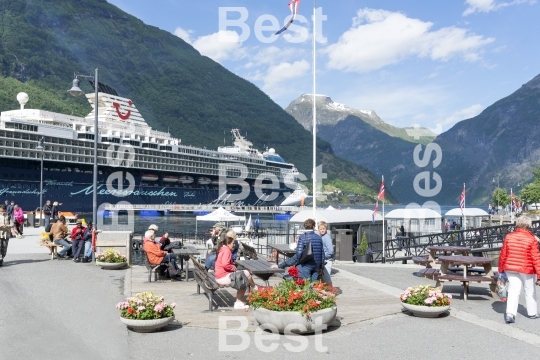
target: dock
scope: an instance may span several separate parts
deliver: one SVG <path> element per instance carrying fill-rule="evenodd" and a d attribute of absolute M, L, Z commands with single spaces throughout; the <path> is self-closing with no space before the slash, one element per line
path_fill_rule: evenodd
<path fill-rule="evenodd" d="M 205 204 L 194 205 L 168 204 L 105 204 L 105 210 L 112 211 L 136 211 L 151 210 L 161 212 L 184 212 L 191 213 L 198 212 L 213 211 L 221 207 L 230 212 L 243 213 L 255 213 L 259 214 L 263 213 L 274 214 L 294 214 L 307 208 L 306 207 L 296 206 L 245 206 L 227 205 Z"/>

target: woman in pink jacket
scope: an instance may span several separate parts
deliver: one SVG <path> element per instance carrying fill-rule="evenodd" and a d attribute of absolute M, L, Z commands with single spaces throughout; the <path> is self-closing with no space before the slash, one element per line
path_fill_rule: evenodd
<path fill-rule="evenodd" d="M 13 220 L 14 225 L 16 228 L 14 233 L 17 237 L 18 238 L 22 238 L 23 236 L 23 232 L 24 214 L 22 208 L 21 208 L 17 205 L 14 206 L 13 216 L 14 222 Z"/>
<path fill-rule="evenodd" d="M 215 264 L 215 268 L 214 275 L 217 283 L 221 285 L 228 286 L 232 285 L 230 275 L 237 270 L 232 259 L 232 251 L 236 237 L 236 233 L 230 229 L 227 233 L 223 243 L 218 245 L 217 254 L 217 258 Z M 245 287 L 244 289 L 237 290 L 237 294 L 236 301 L 234 305 L 234 309 L 244 309 L 248 307 L 243 301 L 243 297 L 246 291 Z M 257 286 L 254 282 L 250 274 L 247 270 L 243 270 L 245 275 L 249 282 L 251 287 L 255 290 Z"/>

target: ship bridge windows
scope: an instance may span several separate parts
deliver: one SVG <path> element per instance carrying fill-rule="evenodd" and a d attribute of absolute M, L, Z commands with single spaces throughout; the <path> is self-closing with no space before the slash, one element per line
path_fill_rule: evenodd
<path fill-rule="evenodd" d="M 78 133 L 78 139 L 81 139 L 94 140 L 94 134 L 84 133 Z M 85 144 L 85 146 L 89 146 L 92 144 Z"/>
<path fill-rule="evenodd" d="M 34 125 L 30 125 L 18 123 L 10 122 L 6 122 L 5 125 L 6 128 L 9 129 L 23 130 L 26 131 L 38 132 L 38 127 Z M 15 137 L 17 137 L 21 136 L 18 134 L 16 135 L 19 135 Z"/>

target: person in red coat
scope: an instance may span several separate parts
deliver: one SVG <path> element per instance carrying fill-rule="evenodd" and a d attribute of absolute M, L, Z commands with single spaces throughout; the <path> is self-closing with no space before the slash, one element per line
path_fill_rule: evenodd
<path fill-rule="evenodd" d="M 499 260 L 498 270 L 500 274 L 504 272 L 507 274 L 509 284 L 508 286 L 507 305 L 505 319 L 506 323 L 514 323 L 517 311 L 519 299 L 522 287 L 524 288 L 527 311 L 529 318 L 534 319 L 540 318 L 538 314 L 536 296 L 536 292 L 535 283 L 540 286 L 540 254 L 538 241 L 534 235 L 530 230 L 532 223 L 531 219 L 526 216 L 522 216 L 516 219 L 516 230 L 505 237 Z"/>

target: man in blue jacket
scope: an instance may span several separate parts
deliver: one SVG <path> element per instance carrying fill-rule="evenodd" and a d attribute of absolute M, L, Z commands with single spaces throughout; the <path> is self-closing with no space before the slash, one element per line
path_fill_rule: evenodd
<path fill-rule="evenodd" d="M 316 281 L 321 273 L 325 262 L 324 255 L 323 242 L 321 236 L 320 236 L 314 232 L 316 222 L 312 219 L 307 219 L 304 223 L 304 227 L 306 231 L 299 239 L 295 255 L 298 260 L 298 264 L 299 276 L 307 280 Z M 304 248 L 309 244 L 307 243 L 311 243 L 313 255 L 312 259 L 303 263 L 300 262 Z"/>

